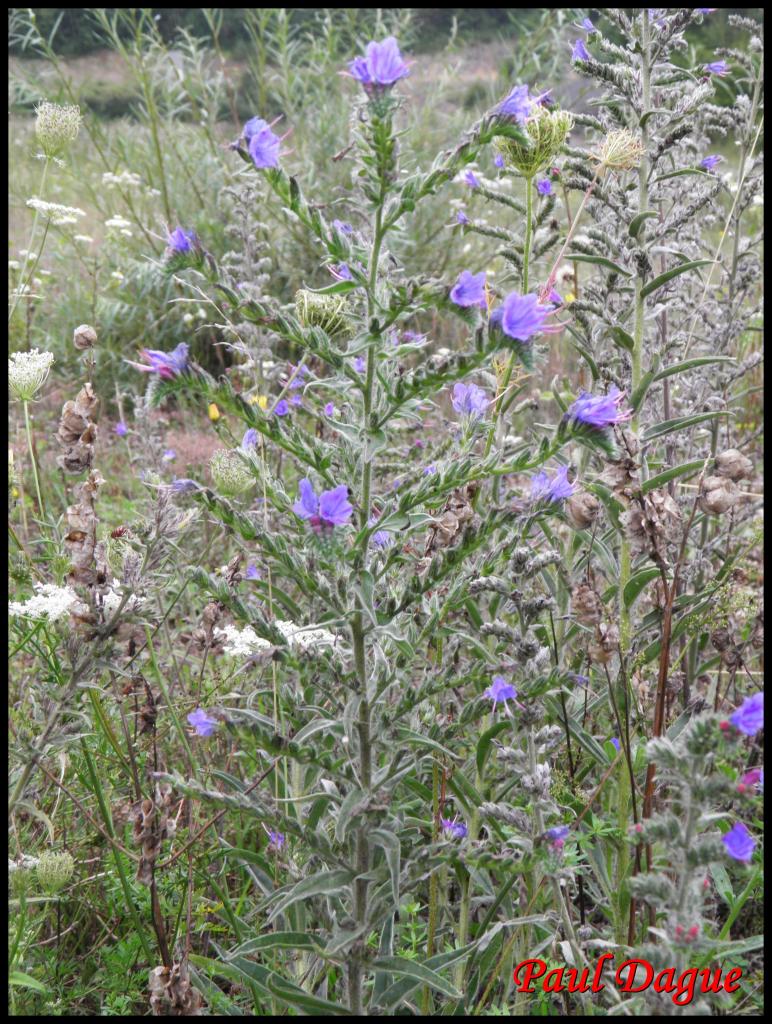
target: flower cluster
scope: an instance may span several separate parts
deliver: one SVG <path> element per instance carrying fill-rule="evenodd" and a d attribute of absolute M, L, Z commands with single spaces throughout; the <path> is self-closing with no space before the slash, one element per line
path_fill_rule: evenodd
<path fill-rule="evenodd" d="M 22 401 L 31 401 L 46 381 L 54 360 L 53 354 L 34 349 L 25 353 L 12 353 L 9 358 L 8 365 L 8 371 L 9 389 L 16 398 Z"/>

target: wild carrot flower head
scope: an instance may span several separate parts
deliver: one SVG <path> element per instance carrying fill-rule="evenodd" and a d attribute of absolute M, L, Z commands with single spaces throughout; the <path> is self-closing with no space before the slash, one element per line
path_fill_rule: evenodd
<path fill-rule="evenodd" d="M 293 506 L 294 512 L 301 518 L 308 521 L 316 531 L 323 527 L 331 528 L 349 524 L 354 509 L 348 499 L 348 489 L 345 484 L 324 492 L 317 496 L 309 479 L 304 477 L 299 484 L 300 496 Z"/>
<path fill-rule="evenodd" d="M 171 379 L 187 371 L 189 349 L 187 344 L 183 342 L 178 344 L 173 351 L 168 353 L 163 351 L 142 349 L 140 355 L 147 365 L 126 360 L 128 364 L 143 372 L 156 374 L 163 379 Z"/>
<path fill-rule="evenodd" d="M 82 120 L 79 106 L 63 105 L 47 102 L 41 102 L 36 109 L 35 132 L 44 154 L 48 157 L 55 157 L 64 152 L 77 137 Z"/>
<path fill-rule="evenodd" d="M 8 361 L 8 378 L 10 391 L 16 398 L 22 401 L 31 401 L 45 382 L 49 374 L 54 358 L 53 354 L 34 349 L 28 352 L 19 352 L 11 354 Z"/>
<path fill-rule="evenodd" d="M 361 83 L 368 95 L 378 95 L 393 87 L 399 80 L 410 74 L 409 69 L 400 52 L 398 44 L 394 37 L 388 37 L 380 43 L 373 41 L 367 44 L 364 57 L 357 57 L 350 61 L 348 74 Z"/>
<path fill-rule="evenodd" d="M 465 269 L 460 274 L 450 293 L 450 299 L 457 305 L 465 308 L 474 306 L 478 306 L 484 309 L 487 305 L 485 291 L 486 275 L 485 271 L 475 274 Z"/>
<path fill-rule="evenodd" d="M 743 822 L 737 822 L 728 833 L 721 838 L 729 857 L 742 863 L 749 863 L 757 844 Z"/>

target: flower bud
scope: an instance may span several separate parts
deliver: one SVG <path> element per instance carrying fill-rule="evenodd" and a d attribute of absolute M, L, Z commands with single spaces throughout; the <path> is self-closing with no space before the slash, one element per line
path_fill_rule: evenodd
<path fill-rule="evenodd" d="M 254 477 L 242 458 L 234 452 L 219 449 L 212 457 L 209 464 L 211 473 L 214 481 L 219 490 L 226 496 L 234 496 L 248 491 L 254 485 Z"/>
<path fill-rule="evenodd" d="M 586 529 L 590 527 L 597 517 L 600 510 L 600 502 L 595 496 L 585 491 L 577 491 L 566 501 L 565 508 L 566 513 L 572 525 L 577 529 Z"/>
<path fill-rule="evenodd" d="M 739 480 L 745 477 L 750 477 L 753 471 L 753 465 L 750 459 L 736 449 L 729 449 L 717 455 L 716 462 L 716 467 L 719 474 L 733 481 Z"/>
<path fill-rule="evenodd" d="M 61 852 L 46 851 L 41 856 L 36 868 L 39 884 L 45 893 L 52 895 L 60 891 L 69 881 L 74 873 L 75 863 L 70 853 L 65 851 Z"/>
<path fill-rule="evenodd" d="M 35 132 L 44 154 L 49 158 L 57 156 L 66 150 L 77 137 L 82 120 L 79 106 L 65 106 L 53 103 L 43 102 L 36 109 L 36 115 Z"/>
<path fill-rule="evenodd" d="M 526 146 L 515 138 L 501 137 L 496 138 L 496 145 L 508 166 L 516 168 L 529 179 L 549 166 L 562 147 L 570 130 L 573 126 L 573 118 L 568 112 L 557 110 L 550 110 L 542 106 L 535 106 L 525 123 L 524 130 L 532 145 Z"/>
<path fill-rule="evenodd" d="M 708 514 L 715 515 L 721 515 L 731 508 L 736 502 L 739 496 L 737 488 L 733 481 L 722 476 L 711 476 L 703 479 L 698 505 L 701 510 Z"/>
<path fill-rule="evenodd" d="M 350 308 L 345 298 L 337 295 L 323 295 L 302 289 L 296 292 L 296 311 L 298 319 L 304 327 L 318 326 L 331 337 L 351 329 L 350 316 Z"/>
<path fill-rule="evenodd" d="M 75 348 L 81 351 L 93 348 L 97 342 L 97 335 L 95 330 L 91 325 L 83 324 L 75 329 L 73 336 L 73 343 Z"/>

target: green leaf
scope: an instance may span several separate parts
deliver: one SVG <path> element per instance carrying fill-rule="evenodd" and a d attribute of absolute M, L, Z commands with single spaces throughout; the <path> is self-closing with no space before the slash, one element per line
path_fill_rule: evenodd
<path fill-rule="evenodd" d="M 649 567 L 640 571 L 631 577 L 624 589 L 623 594 L 623 600 L 626 608 L 630 608 L 647 584 L 655 579 L 660 577 L 660 572 L 658 568 L 654 567 Z"/>
<path fill-rule="evenodd" d="M 298 1008 L 309 1013 L 324 1015 L 341 1015 L 348 1016 L 352 1015 L 351 1010 L 341 1004 L 325 1000 L 319 997 L 311 995 L 277 974 L 270 972 L 267 979 L 267 987 L 271 993 L 287 1004 Z"/>
<path fill-rule="evenodd" d="M 643 442 L 647 442 L 685 428 L 710 420 L 722 415 L 732 415 L 724 411 L 711 411 L 704 413 L 696 414 L 689 416 L 681 417 L 659 423 L 645 431 L 642 438 Z"/>
<path fill-rule="evenodd" d="M 399 839 L 395 834 L 384 829 L 371 829 L 368 834 L 372 841 L 383 848 L 390 875 L 393 901 L 395 907 L 399 906 L 399 882 L 401 851 Z"/>
<path fill-rule="evenodd" d="M 687 463 L 672 467 L 650 478 L 642 483 L 641 487 L 642 493 L 646 494 L 653 490 L 658 489 L 676 478 L 696 473 L 704 466 L 704 460 L 696 460 Z"/>
<path fill-rule="evenodd" d="M 638 235 L 645 221 L 650 218 L 657 217 L 658 213 L 655 211 L 645 211 L 638 214 L 632 221 L 629 226 L 629 235 L 634 238 Z"/>
<path fill-rule="evenodd" d="M 496 723 L 490 728 L 483 733 L 477 745 L 476 758 L 478 774 L 482 777 L 485 763 L 493 740 L 498 734 L 510 727 L 511 723 L 505 720 Z"/>
<path fill-rule="evenodd" d="M 634 351 L 635 344 L 632 336 L 620 326 L 616 325 L 609 328 L 609 333 L 616 344 L 630 352 Z"/>
<path fill-rule="evenodd" d="M 443 745 L 427 736 L 422 735 L 406 728 L 400 728 L 398 735 L 400 740 L 409 744 L 414 744 L 443 754 L 454 760 L 461 760 L 460 756 L 454 753 Z"/>
<path fill-rule="evenodd" d="M 361 813 L 367 800 L 366 794 L 361 789 L 353 788 L 344 799 L 338 812 L 335 831 L 335 837 L 338 842 L 342 842 L 345 837 L 349 824 L 357 812 Z"/>
<path fill-rule="evenodd" d="M 227 954 L 227 959 L 239 956 L 247 956 L 268 949 L 281 948 L 317 950 L 321 947 L 314 937 L 304 932 L 283 931 L 268 933 L 246 941 Z"/>
<path fill-rule="evenodd" d="M 652 184 L 669 179 L 674 177 L 695 175 L 700 176 L 710 176 L 707 172 L 694 168 L 687 168 L 671 172 L 658 176 L 652 180 Z"/>
<path fill-rule="evenodd" d="M 657 373 L 654 380 L 659 381 L 668 377 L 676 375 L 704 365 L 721 362 L 733 362 L 737 361 L 733 357 L 723 356 L 711 356 L 707 357 L 697 357 L 664 368 Z"/>
<path fill-rule="evenodd" d="M 8 983 L 13 986 L 28 988 L 41 994 L 46 996 L 50 994 L 50 989 L 36 979 L 18 970 L 14 970 L 9 974 Z"/>
<path fill-rule="evenodd" d="M 650 369 L 644 374 L 635 390 L 632 394 L 630 400 L 630 404 L 633 411 L 637 411 L 643 401 L 648 390 L 655 378 L 655 374 L 659 366 L 659 356 L 655 356 L 655 358 Z"/>
<path fill-rule="evenodd" d="M 376 971 L 387 971 L 395 975 L 405 977 L 426 984 L 452 999 L 462 999 L 462 994 L 453 985 L 436 972 L 421 964 L 405 958 L 393 956 L 394 957 L 379 957 L 373 961 L 372 968 Z"/>
<path fill-rule="evenodd" d="M 300 900 L 321 895 L 329 895 L 340 892 L 354 879 L 354 872 L 343 869 L 316 873 L 302 880 L 283 896 L 267 918 L 265 924 L 269 924 L 274 920 L 290 906 Z"/>
<path fill-rule="evenodd" d="M 709 870 L 718 891 L 722 898 L 731 909 L 735 899 L 733 888 L 727 872 L 724 866 L 719 863 L 710 863 Z"/>
<path fill-rule="evenodd" d="M 580 253 L 575 253 L 566 255 L 565 260 L 575 262 L 582 262 L 602 266 L 616 273 L 629 278 L 632 276 L 630 272 L 611 260 L 605 257 Z"/>
<path fill-rule="evenodd" d="M 713 264 L 716 261 L 703 259 L 686 262 L 656 277 L 641 289 L 641 297 L 645 298 L 659 288 L 674 278 L 682 274 L 704 266 Z"/>

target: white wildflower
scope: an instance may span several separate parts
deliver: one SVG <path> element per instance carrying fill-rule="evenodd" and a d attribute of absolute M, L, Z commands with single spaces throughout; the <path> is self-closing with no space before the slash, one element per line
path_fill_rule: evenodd
<path fill-rule="evenodd" d="M 86 244 L 90 244 L 95 240 L 90 236 L 79 234 L 74 235 L 74 241 Z"/>
<path fill-rule="evenodd" d="M 79 106 L 72 105 L 62 105 L 46 102 L 42 102 L 36 109 L 36 116 L 35 133 L 46 157 L 50 158 L 55 157 L 66 149 L 77 137 L 82 120 Z"/>
<path fill-rule="evenodd" d="M 116 281 L 121 282 L 124 280 L 124 274 L 118 270 L 112 272 L 110 276 Z"/>
<path fill-rule="evenodd" d="M 289 621 L 277 620 L 274 625 L 283 635 L 289 646 L 306 652 L 318 647 L 334 647 L 339 639 L 336 635 L 323 628 L 314 625 L 308 626 L 299 626 Z"/>
<path fill-rule="evenodd" d="M 39 858 L 26 854 L 21 854 L 19 859 L 15 860 L 8 858 L 8 870 L 10 875 L 19 870 L 29 870 L 35 868 L 39 862 Z"/>
<path fill-rule="evenodd" d="M 271 648 L 271 644 L 256 634 L 252 627 L 246 626 L 242 631 L 233 625 L 226 625 L 223 629 L 215 628 L 214 633 L 215 637 L 224 637 L 224 653 L 230 657 L 239 658 L 248 658 L 262 650 L 267 650 Z"/>
<path fill-rule="evenodd" d="M 25 602 L 9 602 L 9 615 L 33 618 L 46 618 L 53 623 L 67 616 L 72 606 L 78 602 L 78 595 L 69 587 L 61 587 L 51 584 L 41 584 L 35 583 L 36 593 Z"/>
<path fill-rule="evenodd" d="M 18 261 L 14 260 L 8 260 L 8 266 L 9 270 L 16 270 L 20 269 L 20 265 Z"/>
<path fill-rule="evenodd" d="M 76 218 L 86 216 L 85 211 L 75 208 L 56 203 L 46 201 L 34 196 L 26 201 L 26 206 L 51 218 L 72 217 Z"/>
<path fill-rule="evenodd" d="M 110 588 L 102 597 L 102 601 L 105 619 L 112 618 L 120 606 L 123 596 L 120 591 Z M 134 594 L 130 594 L 124 606 L 123 611 L 128 613 L 135 610 L 140 607 L 142 603 L 142 599 Z"/>
<path fill-rule="evenodd" d="M 46 381 L 54 358 L 53 354 L 44 352 L 34 349 L 28 352 L 11 353 L 8 363 L 9 390 L 19 399 L 23 401 L 30 401 Z"/>
<path fill-rule="evenodd" d="M 116 215 L 105 221 L 105 226 L 108 228 L 117 228 L 119 229 L 131 227 L 131 221 L 119 215 Z"/>
<path fill-rule="evenodd" d="M 139 174 L 125 170 L 117 174 L 107 172 L 102 174 L 102 183 L 110 187 L 116 187 L 139 188 L 142 184 L 142 180 Z"/>
<path fill-rule="evenodd" d="M 133 232 L 130 230 L 126 228 L 122 228 L 119 233 L 127 237 L 133 237 Z"/>

